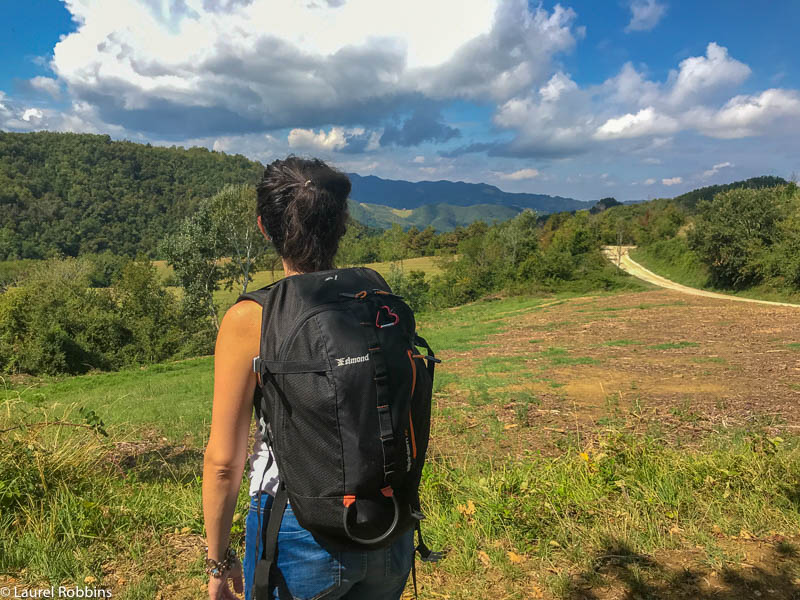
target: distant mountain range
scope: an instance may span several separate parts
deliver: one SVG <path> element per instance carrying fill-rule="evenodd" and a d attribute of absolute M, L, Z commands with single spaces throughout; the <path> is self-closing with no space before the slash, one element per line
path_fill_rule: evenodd
<path fill-rule="evenodd" d="M 492 204 L 482 204 L 467 206 L 455 206 L 448 204 L 427 204 L 414 209 L 401 209 L 377 204 L 361 203 L 350 200 L 349 208 L 350 214 L 354 219 L 365 225 L 375 228 L 388 228 L 397 223 L 404 228 L 415 227 L 422 229 L 430 226 L 439 231 L 448 231 L 460 226 L 466 226 L 473 222 L 480 220 L 490 224 L 495 221 L 504 221 L 512 218 L 521 212 L 521 208 Z"/>
<path fill-rule="evenodd" d="M 465 226 L 477 220 L 488 222 L 509 220 L 523 210 L 529 208 L 540 214 L 587 209 L 594 203 L 557 196 L 538 194 L 504 192 L 495 186 L 482 183 L 470 183 L 441 180 L 415 182 L 385 179 L 375 176 L 364 176 L 349 173 L 352 184 L 350 210 L 352 217 L 368 226 L 386 228 L 396 223 L 406 228 L 413 226 L 421 229 L 430 226 L 439 231 L 450 230 L 458 226 Z"/>
<path fill-rule="evenodd" d="M 352 184 L 351 199 L 357 202 L 382 205 L 400 209 L 414 209 L 425 205 L 444 204 L 453 206 L 500 205 L 520 209 L 530 208 L 542 213 L 549 213 L 589 208 L 593 203 L 557 196 L 538 194 L 504 192 L 495 186 L 483 183 L 470 183 L 441 180 L 413 182 L 401 180 L 382 179 L 376 176 L 361 176 L 350 172 L 349 176 Z"/>

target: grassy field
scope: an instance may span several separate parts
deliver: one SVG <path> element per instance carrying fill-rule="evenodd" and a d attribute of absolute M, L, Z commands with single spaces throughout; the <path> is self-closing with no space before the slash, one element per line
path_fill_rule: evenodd
<path fill-rule="evenodd" d="M 445 361 L 437 370 L 431 445 L 422 488 L 426 541 L 437 549 L 448 548 L 447 558 L 438 565 L 418 564 L 421 599 L 566 598 L 570 599 L 655 598 L 800 598 L 800 424 L 800 342 L 796 309 L 731 303 L 659 290 L 611 295 L 505 298 L 419 315 L 419 329 Z M 49 423 L 0 432 L 0 585 L 93 582 L 111 587 L 116 598 L 204 598 L 200 477 L 210 415 L 212 377 L 210 357 L 110 374 L 92 375 L 44 384 L 6 384 L 0 400 L 0 431 L 25 423 Z M 234 543 L 243 544 L 244 486 L 234 526 Z"/>
<path fill-rule="evenodd" d="M 440 269 L 434 257 L 415 257 L 396 262 L 398 266 L 406 271 L 420 270 L 431 276 L 439 273 Z M 283 269 L 273 271 L 263 271 L 256 273 L 252 282 L 248 285 L 249 289 L 257 289 L 270 284 L 274 281 L 283 277 Z M 218 290 L 214 295 L 215 300 L 222 312 L 232 305 L 238 296 L 240 290 Z M 375 270 L 385 277 L 389 274 L 392 262 L 379 262 L 363 265 Z M 164 279 L 173 276 L 173 269 L 163 261 L 153 261 L 160 276 Z M 177 288 L 170 288 L 175 294 L 180 294 L 183 290 Z"/>

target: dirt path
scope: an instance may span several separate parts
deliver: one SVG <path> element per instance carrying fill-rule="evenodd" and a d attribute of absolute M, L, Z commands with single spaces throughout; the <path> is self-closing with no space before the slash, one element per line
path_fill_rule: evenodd
<path fill-rule="evenodd" d="M 795 304 L 753 299 L 718 293 L 688 287 L 669 280 L 650 271 L 632 259 L 629 255 L 629 251 L 637 246 L 605 246 L 603 250 L 604 255 L 612 262 L 628 273 L 638 278 L 658 286 L 692 295 L 743 302 L 800 308 L 799 304 Z"/>

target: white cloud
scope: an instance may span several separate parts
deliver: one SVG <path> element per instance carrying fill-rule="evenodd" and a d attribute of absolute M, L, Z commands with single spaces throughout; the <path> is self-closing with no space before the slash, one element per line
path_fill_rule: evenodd
<path fill-rule="evenodd" d="M 34 108 L 27 108 L 22 114 L 21 119 L 29 123 L 35 123 L 42 120 L 44 114 L 41 110 Z"/>
<path fill-rule="evenodd" d="M 625 105 L 652 106 L 662 111 L 674 111 L 679 108 L 693 105 L 712 100 L 727 88 L 736 87 L 749 77 L 751 70 L 747 65 L 729 56 L 727 49 L 711 41 L 707 46 L 705 55 L 688 58 L 680 62 L 678 69 L 672 69 L 665 83 L 650 81 L 629 62 L 625 63 L 617 75 L 605 81 L 599 90 L 610 102 Z"/>
<path fill-rule="evenodd" d="M 425 162 L 425 157 L 421 155 L 417 155 L 413 160 L 414 163 L 418 163 L 420 164 Z"/>
<path fill-rule="evenodd" d="M 549 76 L 553 55 L 570 50 L 575 46 L 576 39 L 584 36 L 583 27 L 572 27 L 577 16 L 573 10 L 557 4 L 551 13 L 540 7 L 530 9 L 527 0 L 501 0 L 497 5 L 492 28 L 483 34 L 467 40 L 448 62 L 433 68 L 422 69 L 413 74 L 418 78 L 417 89 L 434 98 L 450 98 L 457 97 L 480 100 L 489 99 L 502 102 L 525 92 L 532 86 L 539 84 Z M 435 25 L 447 24 L 447 28 L 458 28 L 452 17 L 470 9 L 475 0 L 455 2 L 455 13 Z M 427 10 L 423 8 L 413 19 L 427 18 Z"/>
<path fill-rule="evenodd" d="M 611 102 L 627 105 L 647 106 L 659 103 L 662 95 L 661 85 L 655 82 L 649 81 L 628 61 L 616 76 L 606 80 L 601 87 L 601 92 L 606 95 Z"/>
<path fill-rule="evenodd" d="M 642 163 L 654 165 L 659 165 L 663 163 L 662 159 L 652 157 L 648 157 L 648 158 L 643 159 Z"/>
<path fill-rule="evenodd" d="M 673 177 L 671 178 L 666 178 L 662 179 L 662 184 L 668 186 L 670 186 L 682 183 L 683 181 L 682 177 Z"/>
<path fill-rule="evenodd" d="M 590 142 L 594 119 L 589 96 L 566 74 L 557 72 L 539 90 L 523 97 L 511 99 L 499 107 L 493 119 L 497 126 L 515 131 L 517 135 L 501 152 L 510 155 L 555 157 L 572 155 L 586 150 Z"/>
<path fill-rule="evenodd" d="M 501 179 L 515 181 L 531 179 L 538 177 L 540 173 L 537 169 L 531 168 L 524 168 L 509 173 L 501 172 L 494 172 L 494 174 Z"/>
<path fill-rule="evenodd" d="M 723 107 L 716 111 L 705 107 L 699 107 L 686 114 L 686 122 L 708 136 L 723 139 L 730 139 L 754 136 L 776 131 L 779 127 L 782 133 L 796 133 L 800 128 L 800 94 L 796 90 L 770 89 L 756 95 L 740 95 L 729 100 Z"/>
<path fill-rule="evenodd" d="M 648 31 L 654 28 L 662 18 L 666 12 L 667 6 L 654 0 L 634 0 L 630 3 L 631 19 L 625 29 L 626 32 L 637 31 Z"/>
<path fill-rule="evenodd" d="M 316 132 L 312 130 L 295 128 L 291 130 L 288 135 L 288 143 L 291 148 L 328 151 L 334 151 L 342 149 L 346 146 L 345 129 L 338 127 L 333 127 L 327 134 L 322 130 Z"/>
<path fill-rule="evenodd" d="M 652 178 L 648 178 L 642 183 L 645 185 L 652 185 L 656 183 L 656 179 Z"/>
<path fill-rule="evenodd" d="M 680 63 L 678 73 L 673 72 L 671 77 L 674 81 L 668 100 L 671 104 L 678 105 L 703 99 L 718 89 L 728 86 L 734 86 L 739 84 L 749 77 L 751 70 L 746 64 L 729 57 L 727 48 L 723 47 L 711 42 L 707 47 L 705 56 L 687 58 Z"/>
<path fill-rule="evenodd" d="M 541 7 L 530 8 L 525 0 L 408 0 L 400 4 L 367 0 L 298 2 L 294 0 L 184 0 L 169 2 L 130 0 L 67 0 L 66 5 L 78 23 L 77 31 L 67 35 L 54 47 L 53 69 L 75 99 L 95 105 L 106 122 L 119 124 L 133 131 L 150 131 L 162 135 L 233 135 L 274 129 L 364 125 L 377 126 L 424 101 L 460 98 L 504 101 L 548 78 L 554 55 L 571 50 L 583 30 L 574 26 L 575 12 L 557 5 L 551 12 Z"/>
<path fill-rule="evenodd" d="M 60 97 L 61 90 L 57 80 L 48 77 L 38 76 L 28 80 L 29 85 L 36 90 L 44 92 L 56 99 Z"/>
<path fill-rule="evenodd" d="M 629 113 L 620 117 L 609 119 L 595 131 L 594 137 L 601 140 L 632 138 L 649 135 L 662 135 L 676 132 L 680 128 L 677 120 L 667 115 L 659 114 L 652 106 L 641 110 L 635 114 Z"/>
<path fill-rule="evenodd" d="M 707 179 L 712 177 L 717 174 L 721 170 L 726 168 L 730 168 L 734 166 L 731 162 L 724 162 L 716 164 L 710 169 L 703 172 L 702 177 Z"/>

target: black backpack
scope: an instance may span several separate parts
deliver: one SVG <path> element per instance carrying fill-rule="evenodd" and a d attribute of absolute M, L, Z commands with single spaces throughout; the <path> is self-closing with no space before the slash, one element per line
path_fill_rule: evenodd
<path fill-rule="evenodd" d="M 320 271 L 287 277 L 267 287 L 242 295 L 238 300 L 254 300 L 263 306 L 260 352 L 253 365 L 259 381 L 254 398 L 256 415 L 266 422 L 264 436 L 277 461 L 280 483 L 263 537 L 264 556 L 256 565 L 254 598 L 268 598 L 273 587 L 283 583 L 275 563 L 277 535 L 288 498 L 299 524 L 312 533 L 317 540 L 335 550 L 371 550 L 385 547 L 415 526 L 420 540 L 415 550 L 427 561 L 439 560 L 441 553 L 432 552 L 423 544 L 419 523 L 423 518 L 419 497 L 419 486 L 429 438 L 432 388 L 436 357 L 426 341 L 416 334 L 414 313 L 389 287 L 380 275 L 367 267 Z"/>

